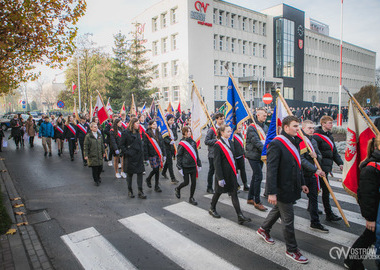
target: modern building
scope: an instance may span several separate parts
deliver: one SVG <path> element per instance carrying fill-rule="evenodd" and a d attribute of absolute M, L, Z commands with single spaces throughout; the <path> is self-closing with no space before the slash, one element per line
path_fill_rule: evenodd
<path fill-rule="evenodd" d="M 248 103 L 255 102 L 255 106 L 260 105 L 262 96 L 268 92 L 273 92 L 280 87 L 284 96 L 288 100 L 316 102 L 334 104 L 338 104 L 339 74 L 339 40 L 329 36 L 329 29 L 327 25 L 312 19 L 306 18 L 304 12 L 293 7 L 283 4 L 258 12 L 220 0 L 163 0 L 147 9 L 132 20 L 141 24 L 140 29 L 142 41 L 149 50 L 148 57 L 153 65 L 158 66 L 151 86 L 158 88 L 158 97 L 163 105 L 171 101 L 174 105 L 181 101 L 182 107 L 190 107 L 189 103 L 193 79 L 211 111 L 225 102 L 227 94 L 228 71 L 235 77 L 244 96 Z M 343 43 L 343 84 L 354 92 L 358 91 L 360 87 L 375 82 L 375 65 L 376 53 L 348 43 Z M 347 104 L 348 98 L 343 92 L 342 103 Z"/>

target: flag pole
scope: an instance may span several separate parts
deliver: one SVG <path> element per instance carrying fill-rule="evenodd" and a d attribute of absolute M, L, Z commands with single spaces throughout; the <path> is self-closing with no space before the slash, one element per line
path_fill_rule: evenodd
<path fill-rule="evenodd" d="M 169 127 L 164 115 L 163 116 L 161 105 L 160 107 L 160 103 L 159 105 L 158 103 L 159 109 L 161 112 L 161 114 L 163 118 L 165 124 L 168 131 L 169 137 L 170 135 Z M 177 152 L 177 148 L 175 144 L 173 144 L 175 151 L 176 154 Z M 175 159 L 175 156 L 174 157 Z"/>
<path fill-rule="evenodd" d="M 201 103 L 203 109 L 208 118 L 212 125 L 215 130 L 216 130 L 216 128 L 212 119 L 208 112 L 208 111 L 198 90 L 195 84 L 194 80 L 192 80 L 194 92 L 196 93 Z"/>
<path fill-rule="evenodd" d="M 89 111 L 90 117 L 91 119 L 93 117 L 92 112 L 93 114 L 92 109 L 93 109 L 92 104 L 92 96 L 90 96 L 90 107 Z"/>
<path fill-rule="evenodd" d="M 96 90 L 98 94 L 98 96 L 99 96 L 103 106 L 104 107 L 108 118 L 106 119 L 109 119 L 110 118 L 106 107 L 104 104 L 104 102 L 99 91 L 97 90 Z"/>
<path fill-rule="evenodd" d="M 356 99 L 345 86 L 342 86 L 342 87 L 348 94 L 351 99 L 355 104 L 357 108 L 361 113 L 365 119 L 367 123 L 374 133 L 376 133 L 377 136 L 379 136 L 380 134 L 379 130 L 377 128 L 368 116 L 364 111 L 361 106 Z"/>
<path fill-rule="evenodd" d="M 351 227 L 350 226 L 342 209 L 339 203 L 336 198 L 334 193 L 329 184 L 326 177 L 322 177 L 322 178 L 330 193 L 342 217 L 347 227 Z M 288 105 L 282 95 L 280 90 L 278 88 L 277 90 L 278 96 L 285 107 L 289 115 L 293 115 Z M 312 150 L 306 141 L 305 137 L 302 131 L 298 131 L 298 134 L 302 139 L 307 148 L 310 153 L 313 152 Z M 313 158 L 314 162 L 318 169 L 322 171 L 322 169 L 319 163 L 316 158 Z"/>

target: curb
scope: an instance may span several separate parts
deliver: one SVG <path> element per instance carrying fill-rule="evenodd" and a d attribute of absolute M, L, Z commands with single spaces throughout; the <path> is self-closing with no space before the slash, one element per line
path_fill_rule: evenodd
<path fill-rule="evenodd" d="M 5 262 L 9 269 L 21 270 L 38 269 L 54 269 L 51 264 L 33 226 L 29 225 L 27 218 L 27 210 L 25 206 L 22 206 L 17 208 L 13 208 L 16 203 L 21 204 L 23 203 L 21 198 L 15 187 L 10 175 L 6 168 L 4 161 L 0 159 L 0 170 L 5 170 L 5 172 L 0 172 L 0 183 L 5 200 L 5 205 L 8 213 L 13 222 L 11 228 L 18 230 L 14 235 L 3 235 L 0 240 L 0 244 L 7 247 L 6 240 L 8 240 L 10 252 L 5 251 L 7 261 Z M 23 225 L 17 226 L 17 224 L 24 223 L 25 221 L 27 225 Z M 23 212 L 23 215 L 17 215 L 16 212 Z M 19 198 L 21 199 L 12 201 L 15 198 Z M 13 268 L 11 267 L 13 263 Z"/>

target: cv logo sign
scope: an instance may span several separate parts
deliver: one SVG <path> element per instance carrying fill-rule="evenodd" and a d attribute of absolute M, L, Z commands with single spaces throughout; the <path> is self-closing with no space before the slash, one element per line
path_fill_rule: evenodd
<path fill-rule="evenodd" d="M 200 1 L 196 1 L 194 5 L 196 10 L 200 12 L 202 12 L 202 9 L 205 14 L 207 10 L 207 9 L 209 5 L 210 4 L 206 3 Z"/>

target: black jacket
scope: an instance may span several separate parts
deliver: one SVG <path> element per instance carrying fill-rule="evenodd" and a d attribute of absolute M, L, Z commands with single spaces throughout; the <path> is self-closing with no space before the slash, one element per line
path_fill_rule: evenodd
<path fill-rule="evenodd" d="M 174 156 L 174 145 L 170 144 L 171 140 L 171 137 L 169 136 L 167 136 L 164 138 L 164 142 L 167 158 L 170 158 Z M 169 127 L 172 131 L 174 139 L 175 142 L 178 138 L 177 129 L 175 124 L 173 124 L 172 127 Z"/>
<path fill-rule="evenodd" d="M 361 164 L 360 169 L 361 169 L 360 174 L 358 192 L 357 190 L 358 199 L 362 215 L 367 221 L 376 221 L 377 214 L 380 198 L 379 187 L 380 189 L 380 163 L 378 168 L 367 166 L 369 162 L 380 162 L 380 150 L 375 150 L 372 154 L 370 158 Z"/>
<path fill-rule="evenodd" d="M 63 122 L 59 123 L 61 124 L 57 123 L 54 127 L 54 138 L 57 139 L 61 139 L 61 140 L 65 139 L 64 134 L 65 126 Z M 57 127 L 59 127 L 63 132 L 62 134 L 61 131 L 59 131 Z"/>
<path fill-rule="evenodd" d="M 316 167 L 313 159 L 310 155 L 308 151 L 305 152 L 305 153 L 301 155 L 301 161 L 303 173 L 305 178 L 312 178 L 317 170 L 317 167 Z M 320 164 L 322 156 L 318 148 L 318 145 L 314 138 L 305 134 L 303 135 L 308 138 L 311 142 L 317 155 L 317 160 Z"/>
<path fill-rule="evenodd" d="M 323 131 L 322 127 L 320 126 L 315 130 L 315 134 L 316 133 L 327 136 L 333 143 L 333 152 L 331 149 L 330 145 L 324 140 L 317 135 L 314 135 L 313 138 L 317 141 L 318 147 L 322 155 L 321 167 L 323 171 L 327 173 L 332 171 L 333 162 L 334 162 L 338 165 L 343 165 L 343 162 L 337 150 L 335 145 L 333 136 L 332 136 L 331 132 L 327 132 Z"/>
<path fill-rule="evenodd" d="M 122 134 L 120 143 L 121 149 L 124 155 L 125 160 L 124 163 L 124 172 L 128 174 L 138 174 L 144 172 L 144 153 L 143 144 L 139 132 L 133 133 L 127 129 Z"/>
<path fill-rule="evenodd" d="M 215 192 L 220 193 L 232 192 L 238 188 L 237 177 L 226 157 L 221 147 L 217 144 L 215 144 L 214 149 L 214 156 L 215 178 Z M 233 141 L 229 140 L 230 145 L 230 149 L 234 156 L 235 161 L 235 151 Z M 224 187 L 221 187 L 217 182 L 224 179 L 226 183 Z M 225 147 L 229 148 L 222 138 L 221 140 Z"/>
<path fill-rule="evenodd" d="M 113 152 L 114 154 L 116 150 L 121 149 L 121 137 L 119 137 L 118 132 L 119 130 L 122 133 L 124 133 L 123 129 L 125 128 L 121 127 L 116 130 L 116 131 L 112 128 L 110 131 L 110 148 Z"/>
<path fill-rule="evenodd" d="M 254 126 L 250 125 L 247 130 L 246 147 L 246 155 L 247 159 L 255 160 L 256 161 L 260 161 L 263 148 L 263 144 L 260 139 L 257 129 Z M 260 123 L 256 118 L 256 124 L 260 126 L 264 131 L 266 135 L 268 131 L 268 126 L 263 123 Z"/>
<path fill-rule="evenodd" d="M 105 125 L 105 127 L 103 131 L 103 133 L 105 136 L 105 140 L 104 142 L 109 145 L 110 143 L 110 131 L 112 127 L 112 123 L 111 121 L 107 121 Z"/>
<path fill-rule="evenodd" d="M 205 145 L 209 146 L 208 147 L 208 158 L 214 158 L 214 146 L 217 140 L 216 135 L 213 128 L 210 128 L 207 132 L 205 139 Z"/>
<path fill-rule="evenodd" d="M 184 147 L 179 144 L 178 148 L 177 159 L 177 167 L 180 171 L 184 168 L 192 168 L 196 167 L 195 161 L 194 160 L 190 154 Z M 184 138 L 180 140 L 182 141 L 186 141 L 192 146 L 196 153 L 197 159 L 197 165 L 198 167 L 202 167 L 201 160 L 200 160 L 197 148 L 196 142 L 191 138 Z"/>
<path fill-rule="evenodd" d="M 67 126 L 66 124 L 64 127 L 64 138 L 70 140 L 68 139 L 72 139 L 76 141 L 76 134 L 73 133 Z M 69 123 L 69 124 L 72 128 L 72 129 L 76 131 L 76 125 L 74 124 Z"/>
<path fill-rule="evenodd" d="M 302 186 L 305 185 L 303 174 L 301 169 L 292 154 L 281 141 L 275 139 L 268 145 L 267 156 L 267 171 L 266 194 L 271 195 L 277 195 L 277 200 L 286 203 L 291 203 L 299 199 L 301 195 Z M 282 135 L 289 139 L 296 147 L 299 152 L 299 144 L 302 140 L 297 137 L 293 138 L 283 131 L 282 130 Z"/>
<path fill-rule="evenodd" d="M 238 139 L 235 138 L 235 136 L 239 136 L 243 141 L 243 137 L 242 134 L 238 133 L 236 133 L 235 135 L 234 133 L 233 142 L 235 150 L 235 154 L 236 158 L 239 157 L 241 157 L 245 155 L 244 145 L 243 143 L 243 147 L 238 140 Z"/>
<path fill-rule="evenodd" d="M 12 137 L 17 137 L 21 136 L 21 128 L 22 124 L 20 120 L 18 118 L 16 119 L 14 118 L 10 120 L 11 134 Z"/>
<path fill-rule="evenodd" d="M 89 124 L 86 121 L 86 123 L 82 125 L 86 131 L 86 133 L 82 131 L 80 127 L 79 126 L 80 123 L 79 122 L 76 126 L 76 134 L 77 140 L 84 141 L 84 139 L 87 133 L 91 132 Z"/>
<path fill-rule="evenodd" d="M 146 161 L 147 159 L 148 161 L 149 157 L 153 157 L 158 155 L 156 151 L 146 135 L 143 136 L 144 140 L 144 144 L 143 142 L 144 148 L 144 157 Z M 158 141 L 157 142 L 162 152 L 162 155 L 166 157 L 166 148 L 165 150 L 163 139 L 161 134 L 157 128 L 156 131 L 158 139 Z M 151 129 L 147 129 L 147 131 L 146 133 L 153 139 L 154 137 Z"/>

